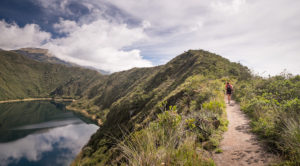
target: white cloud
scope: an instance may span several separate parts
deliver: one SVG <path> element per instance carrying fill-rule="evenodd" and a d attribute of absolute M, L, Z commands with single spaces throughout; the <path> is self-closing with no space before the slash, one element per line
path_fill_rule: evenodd
<path fill-rule="evenodd" d="M 66 37 L 55 39 L 52 40 L 43 46 L 43 47 L 51 49 L 52 53 L 60 58 L 83 65 L 89 66 L 93 66 L 100 69 L 112 72 L 129 69 L 133 67 L 146 67 L 152 66 L 151 62 L 143 59 L 140 55 L 140 50 L 131 50 L 127 51 L 121 50 L 124 48 L 147 38 L 143 31 L 143 28 L 128 28 L 126 24 L 115 24 L 102 19 L 99 19 L 91 23 L 79 25 L 72 21 L 66 20 L 61 20 L 59 24 L 53 25 L 60 30 L 59 31 L 69 33 Z"/>
<path fill-rule="evenodd" d="M 34 24 L 28 24 L 24 27 L 20 27 L 14 23 L 10 24 L 9 24 L 2 20 L 0 20 L 0 48 L 7 49 L 11 49 L 27 47 L 38 47 L 43 43 L 47 42 L 51 37 L 51 34 L 46 32 L 41 31 L 38 25 Z"/>
<path fill-rule="evenodd" d="M 234 0 L 228 3 L 229 2 L 218 0 L 220 1 L 214 1 L 212 2 L 212 6 L 216 11 L 217 12 L 223 12 L 231 14 L 235 14 L 239 12 L 244 4 L 246 3 L 246 0 Z"/>
<path fill-rule="evenodd" d="M 297 6 L 300 6 L 300 1 L 286 0 L 263 1 L 255 0 L 206 0 L 202 1 L 194 0 L 187 1 L 183 0 L 174 1 L 170 0 L 158 1 L 160 0 L 147 0 L 136 2 L 136 0 L 129 0 L 125 1 L 111 0 L 112 3 L 122 9 L 141 20 L 146 20 L 151 24 L 151 28 L 146 30 L 151 36 L 151 40 L 145 43 L 139 43 L 138 47 L 143 53 L 149 51 L 153 52 L 152 59 L 165 59 L 165 62 L 170 59 L 188 49 L 203 49 L 211 51 L 226 57 L 234 61 L 239 61 L 260 73 L 266 71 L 266 74 L 278 74 L 286 68 L 289 72 L 296 74 L 300 74 L 299 56 L 300 48 L 300 23 L 298 19 L 300 16 L 300 11 Z"/>
<path fill-rule="evenodd" d="M 76 31 L 78 28 L 77 23 L 74 21 L 69 20 L 65 20 L 61 18 L 60 17 L 60 21 L 59 23 L 55 23 L 53 26 L 56 30 L 57 32 L 62 33 L 70 33 Z"/>
<path fill-rule="evenodd" d="M 66 33 L 66 36 L 61 38 L 51 39 L 51 35 L 49 33 L 41 31 L 38 25 L 32 24 L 28 24 L 22 28 L 15 24 L 9 24 L 4 21 L 0 21 L 0 48 L 7 49 L 13 49 L 25 47 L 41 47 L 49 49 L 53 54 L 62 59 L 66 60 L 85 66 L 92 66 L 104 70 L 112 72 L 129 69 L 135 67 L 147 67 L 152 66 L 151 62 L 146 60 L 140 55 L 140 51 L 136 49 L 125 51 L 124 48 L 130 46 L 139 41 L 147 39 L 143 27 L 130 28 L 125 24 L 119 24 L 107 21 L 100 18 L 88 24 L 80 24 L 73 21 L 60 19 L 60 22 L 53 25 L 56 30 L 61 33 Z"/>
<path fill-rule="evenodd" d="M 82 0 L 81 4 L 88 8 L 90 13 L 81 17 L 77 22 L 69 20 L 62 20 L 53 26 L 60 32 L 68 34 L 65 38 L 52 39 L 43 46 L 49 48 L 61 58 L 86 65 L 91 65 L 105 70 L 116 71 L 128 69 L 134 66 L 151 66 L 150 62 L 144 59 L 141 55 L 147 55 L 146 59 L 150 59 L 157 64 L 161 64 L 188 49 L 204 49 L 221 55 L 234 61 L 239 61 L 258 72 L 264 72 L 276 75 L 285 69 L 295 74 L 300 74 L 299 58 L 300 46 L 300 23 L 298 19 L 300 15 L 300 10 L 296 7 L 300 5 L 300 1 L 286 0 L 261 1 L 257 0 L 179 0 L 175 1 L 171 0 L 144 0 L 140 1 L 134 0 L 121 1 L 117 0 Z M 71 14 L 67 6 L 75 0 L 65 0 L 61 3 L 48 4 L 46 0 L 39 0 L 46 8 L 49 4 L 50 9 Z M 55 3 L 59 0 L 51 0 Z M 127 21 L 131 19 L 134 23 Z"/>
<path fill-rule="evenodd" d="M 70 2 L 70 0 L 37 0 L 32 2 L 35 3 L 39 5 L 44 8 L 45 11 L 51 13 L 56 13 L 54 14 L 62 13 L 66 15 L 66 14 L 69 15 L 73 13 L 67 8 L 67 6 Z"/>

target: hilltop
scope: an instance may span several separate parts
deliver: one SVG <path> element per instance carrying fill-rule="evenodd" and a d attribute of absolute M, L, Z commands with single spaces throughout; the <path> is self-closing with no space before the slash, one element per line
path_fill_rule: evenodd
<path fill-rule="evenodd" d="M 126 135 L 130 135 L 142 130 L 145 130 L 149 124 L 156 121 L 158 116 L 161 111 L 160 107 L 161 103 L 165 103 L 163 110 L 176 105 L 176 111 L 181 118 L 194 117 L 191 119 L 201 118 L 201 116 L 194 116 L 195 112 L 200 111 L 203 104 L 207 103 L 212 105 L 216 104 L 216 108 L 208 108 L 208 112 L 212 113 L 206 116 L 205 121 L 211 125 L 214 122 L 222 122 L 221 126 L 226 126 L 222 111 L 224 107 L 222 95 L 223 83 L 226 79 L 246 80 L 251 77 L 249 69 L 237 63 L 234 63 L 218 55 L 202 50 L 189 50 L 175 58 L 165 65 L 149 68 L 136 68 L 126 71 L 115 73 L 109 76 L 103 81 L 90 89 L 83 98 L 71 104 L 72 107 L 83 109 L 96 116 L 104 120 L 104 124 L 91 139 L 77 159 L 75 163 L 86 165 L 99 163 L 104 164 L 108 164 L 118 163 L 127 160 L 117 149 L 124 139 L 128 139 Z M 213 134 L 205 135 L 203 140 L 209 140 Z M 216 129 L 209 129 L 218 131 L 223 129 Z"/>
<path fill-rule="evenodd" d="M 60 97 L 77 98 L 81 97 L 82 93 L 91 85 L 98 80 L 101 80 L 103 76 L 98 72 L 80 67 L 75 67 L 67 66 L 64 64 L 57 64 L 45 62 L 39 62 L 18 53 L 12 51 L 8 51 L 0 50 L 0 100 L 15 99 L 29 98 L 40 97 L 53 97 L 57 96 Z"/>
<path fill-rule="evenodd" d="M 189 50 L 176 57 L 164 65 L 146 68 L 136 68 L 107 75 L 103 75 L 98 72 L 80 67 L 72 66 L 45 61 L 38 61 L 13 51 L 0 50 L 0 100 L 34 97 L 47 97 L 76 98 L 77 100 L 68 105 L 69 109 L 77 110 L 103 122 L 98 131 L 94 134 L 73 163 L 73 165 L 154 165 L 210 165 L 214 164 L 210 154 L 214 152 L 222 152 L 219 146 L 223 131 L 226 131 L 228 122 L 226 118 L 224 95 L 224 82 L 229 81 L 235 85 L 234 99 L 241 103 L 241 110 L 248 114 L 250 118 L 250 125 L 261 141 L 268 145 L 269 150 L 283 157 L 283 165 L 296 165 L 300 163 L 299 123 L 300 77 L 287 74 L 268 78 L 253 76 L 248 68 L 238 63 L 231 62 L 227 59 L 204 50 Z M 45 54 L 45 50 L 38 50 L 39 52 Z"/>
<path fill-rule="evenodd" d="M 12 51 L 25 56 L 31 59 L 41 62 L 51 63 L 56 64 L 62 64 L 68 66 L 78 66 L 78 65 L 68 62 L 67 62 L 56 57 L 49 52 L 49 50 L 40 48 L 23 48 L 16 50 L 12 50 Z"/>
<path fill-rule="evenodd" d="M 99 69 L 93 67 L 87 66 L 81 66 L 77 64 L 66 61 L 63 60 L 50 53 L 51 52 L 47 49 L 37 48 L 23 48 L 16 50 L 11 50 L 14 52 L 25 56 L 31 59 L 41 62 L 43 62 L 55 64 L 61 64 L 72 67 L 81 67 L 93 70 L 95 70 L 101 73 L 102 74 L 106 75 L 110 74 L 110 72 Z"/>

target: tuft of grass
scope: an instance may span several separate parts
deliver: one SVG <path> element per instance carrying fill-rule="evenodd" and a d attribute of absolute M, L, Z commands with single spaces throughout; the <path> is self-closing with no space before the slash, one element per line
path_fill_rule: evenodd
<path fill-rule="evenodd" d="M 222 133 L 226 130 L 228 122 L 226 118 L 224 99 L 222 92 L 214 86 L 211 86 L 217 84 L 222 85 L 216 81 L 212 81 L 206 86 L 207 90 L 213 92 L 209 98 L 205 101 L 199 101 L 200 103 L 192 99 L 197 99 L 199 94 L 188 91 L 192 96 L 190 102 L 196 105 L 202 105 L 198 111 L 196 107 L 190 107 L 190 111 L 184 112 L 177 109 L 185 109 L 182 107 L 171 106 L 165 101 L 158 104 L 160 112 L 155 121 L 150 122 L 148 126 L 125 136 L 123 140 L 117 145 L 126 160 L 120 163 L 136 166 L 134 165 L 214 165 L 213 161 L 208 156 L 206 150 L 212 151 L 218 148 L 220 140 L 222 139 Z M 189 79 L 185 85 L 190 88 L 189 84 L 190 82 L 193 86 L 197 80 L 196 78 Z M 173 98 L 171 94 L 169 98 Z"/>
<path fill-rule="evenodd" d="M 215 150 L 215 153 L 222 153 L 224 151 L 222 149 L 218 148 Z"/>
<path fill-rule="evenodd" d="M 196 144 L 196 139 L 195 135 L 184 128 L 184 122 L 178 114 L 174 111 L 167 111 L 158 115 L 159 119 L 155 122 L 152 122 L 148 127 L 142 130 L 135 132 L 129 136 L 122 142 L 118 145 L 126 159 L 128 165 L 136 166 L 155 165 L 210 165 L 214 165 L 213 161 L 207 157 L 205 157 L 203 153 Z"/>

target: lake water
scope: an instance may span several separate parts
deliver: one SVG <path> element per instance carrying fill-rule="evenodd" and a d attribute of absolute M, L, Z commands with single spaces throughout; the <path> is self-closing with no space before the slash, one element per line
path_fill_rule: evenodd
<path fill-rule="evenodd" d="M 83 117 L 65 109 L 65 105 L 61 103 L 56 103 L 48 101 L 37 101 L 33 102 L 28 102 L 8 103 L 0 104 L 0 166 L 25 166 L 30 165 L 39 166 L 37 165 L 50 166 L 61 166 L 69 165 L 79 152 L 83 146 L 87 143 L 90 137 L 99 128 L 95 124 Z"/>

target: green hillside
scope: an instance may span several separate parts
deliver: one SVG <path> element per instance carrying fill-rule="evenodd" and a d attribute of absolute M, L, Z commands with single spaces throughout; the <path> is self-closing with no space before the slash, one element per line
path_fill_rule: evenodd
<path fill-rule="evenodd" d="M 32 97 L 53 97 L 57 96 L 64 97 L 80 97 L 86 89 L 87 89 L 95 82 L 102 79 L 104 77 L 102 75 L 95 71 L 90 70 L 77 67 L 69 67 L 64 65 L 47 63 L 38 62 L 21 55 L 14 52 L 0 50 L 0 100 L 15 99 L 25 98 Z"/>
<path fill-rule="evenodd" d="M 143 164 L 147 165 L 156 164 L 169 159 L 176 165 L 176 158 L 184 157 L 182 150 L 188 150 L 198 156 L 196 161 L 187 161 L 187 163 L 200 162 L 209 164 L 210 160 L 205 156 L 204 152 L 196 153 L 196 149 L 190 148 L 194 146 L 201 149 L 202 146 L 209 150 L 216 148 L 220 137 L 220 133 L 226 129 L 226 122 L 223 111 L 224 107 L 223 88 L 224 82 L 229 79 L 236 80 L 245 80 L 251 77 L 249 69 L 237 63 L 233 63 L 223 57 L 201 50 L 190 50 L 175 58 L 165 65 L 149 68 L 132 69 L 128 71 L 115 73 L 109 76 L 106 80 L 95 86 L 87 93 L 87 96 L 76 102 L 72 103 L 72 107 L 78 107 L 84 109 L 100 118 L 106 115 L 106 119 L 103 125 L 91 139 L 74 164 L 91 165 L 98 163 L 105 165 L 121 163 L 133 162 L 134 154 L 146 153 L 143 160 L 151 162 Z M 147 146 L 145 150 L 143 146 L 135 147 L 136 139 L 147 138 L 148 134 L 153 135 L 158 134 L 163 141 L 159 140 L 159 146 Z M 161 155 L 163 157 L 156 160 L 151 159 L 151 154 L 148 154 L 147 147 L 158 153 L 159 149 L 163 149 Z M 174 141 L 177 142 L 174 146 L 169 147 L 162 142 Z M 147 145 L 155 144 L 154 138 L 145 140 Z M 166 133 L 166 131 L 173 131 L 166 135 L 160 133 Z M 179 137 L 173 141 L 171 137 Z M 194 126 L 199 126 L 200 123 L 203 126 L 199 128 Z M 153 125 L 159 126 L 153 129 Z M 185 130 L 187 126 L 190 130 Z M 183 135 L 178 135 L 178 133 L 183 133 Z M 165 128 L 162 126 L 170 126 Z"/>
<path fill-rule="evenodd" d="M 134 68 L 130 70 L 119 72 L 104 76 L 95 71 L 76 67 L 70 67 L 58 64 L 38 62 L 16 53 L 8 51 L 0 51 L 0 100 L 33 97 L 70 97 L 79 99 L 69 104 L 69 109 L 84 110 L 104 122 L 74 161 L 73 165 L 214 165 L 211 156 L 211 152 L 222 152 L 218 148 L 220 139 L 227 126 L 224 98 L 224 83 L 229 80 L 235 87 L 234 99 L 240 102 L 242 110 L 249 115 L 253 132 L 260 136 L 260 141 L 265 142 L 269 150 L 283 157 L 283 165 L 299 165 L 300 153 L 300 120 L 299 104 L 300 92 L 299 76 L 285 74 L 268 78 L 262 78 L 251 74 L 248 68 L 238 63 L 234 63 L 218 55 L 202 50 L 189 50 L 164 65 L 148 68 Z"/>

